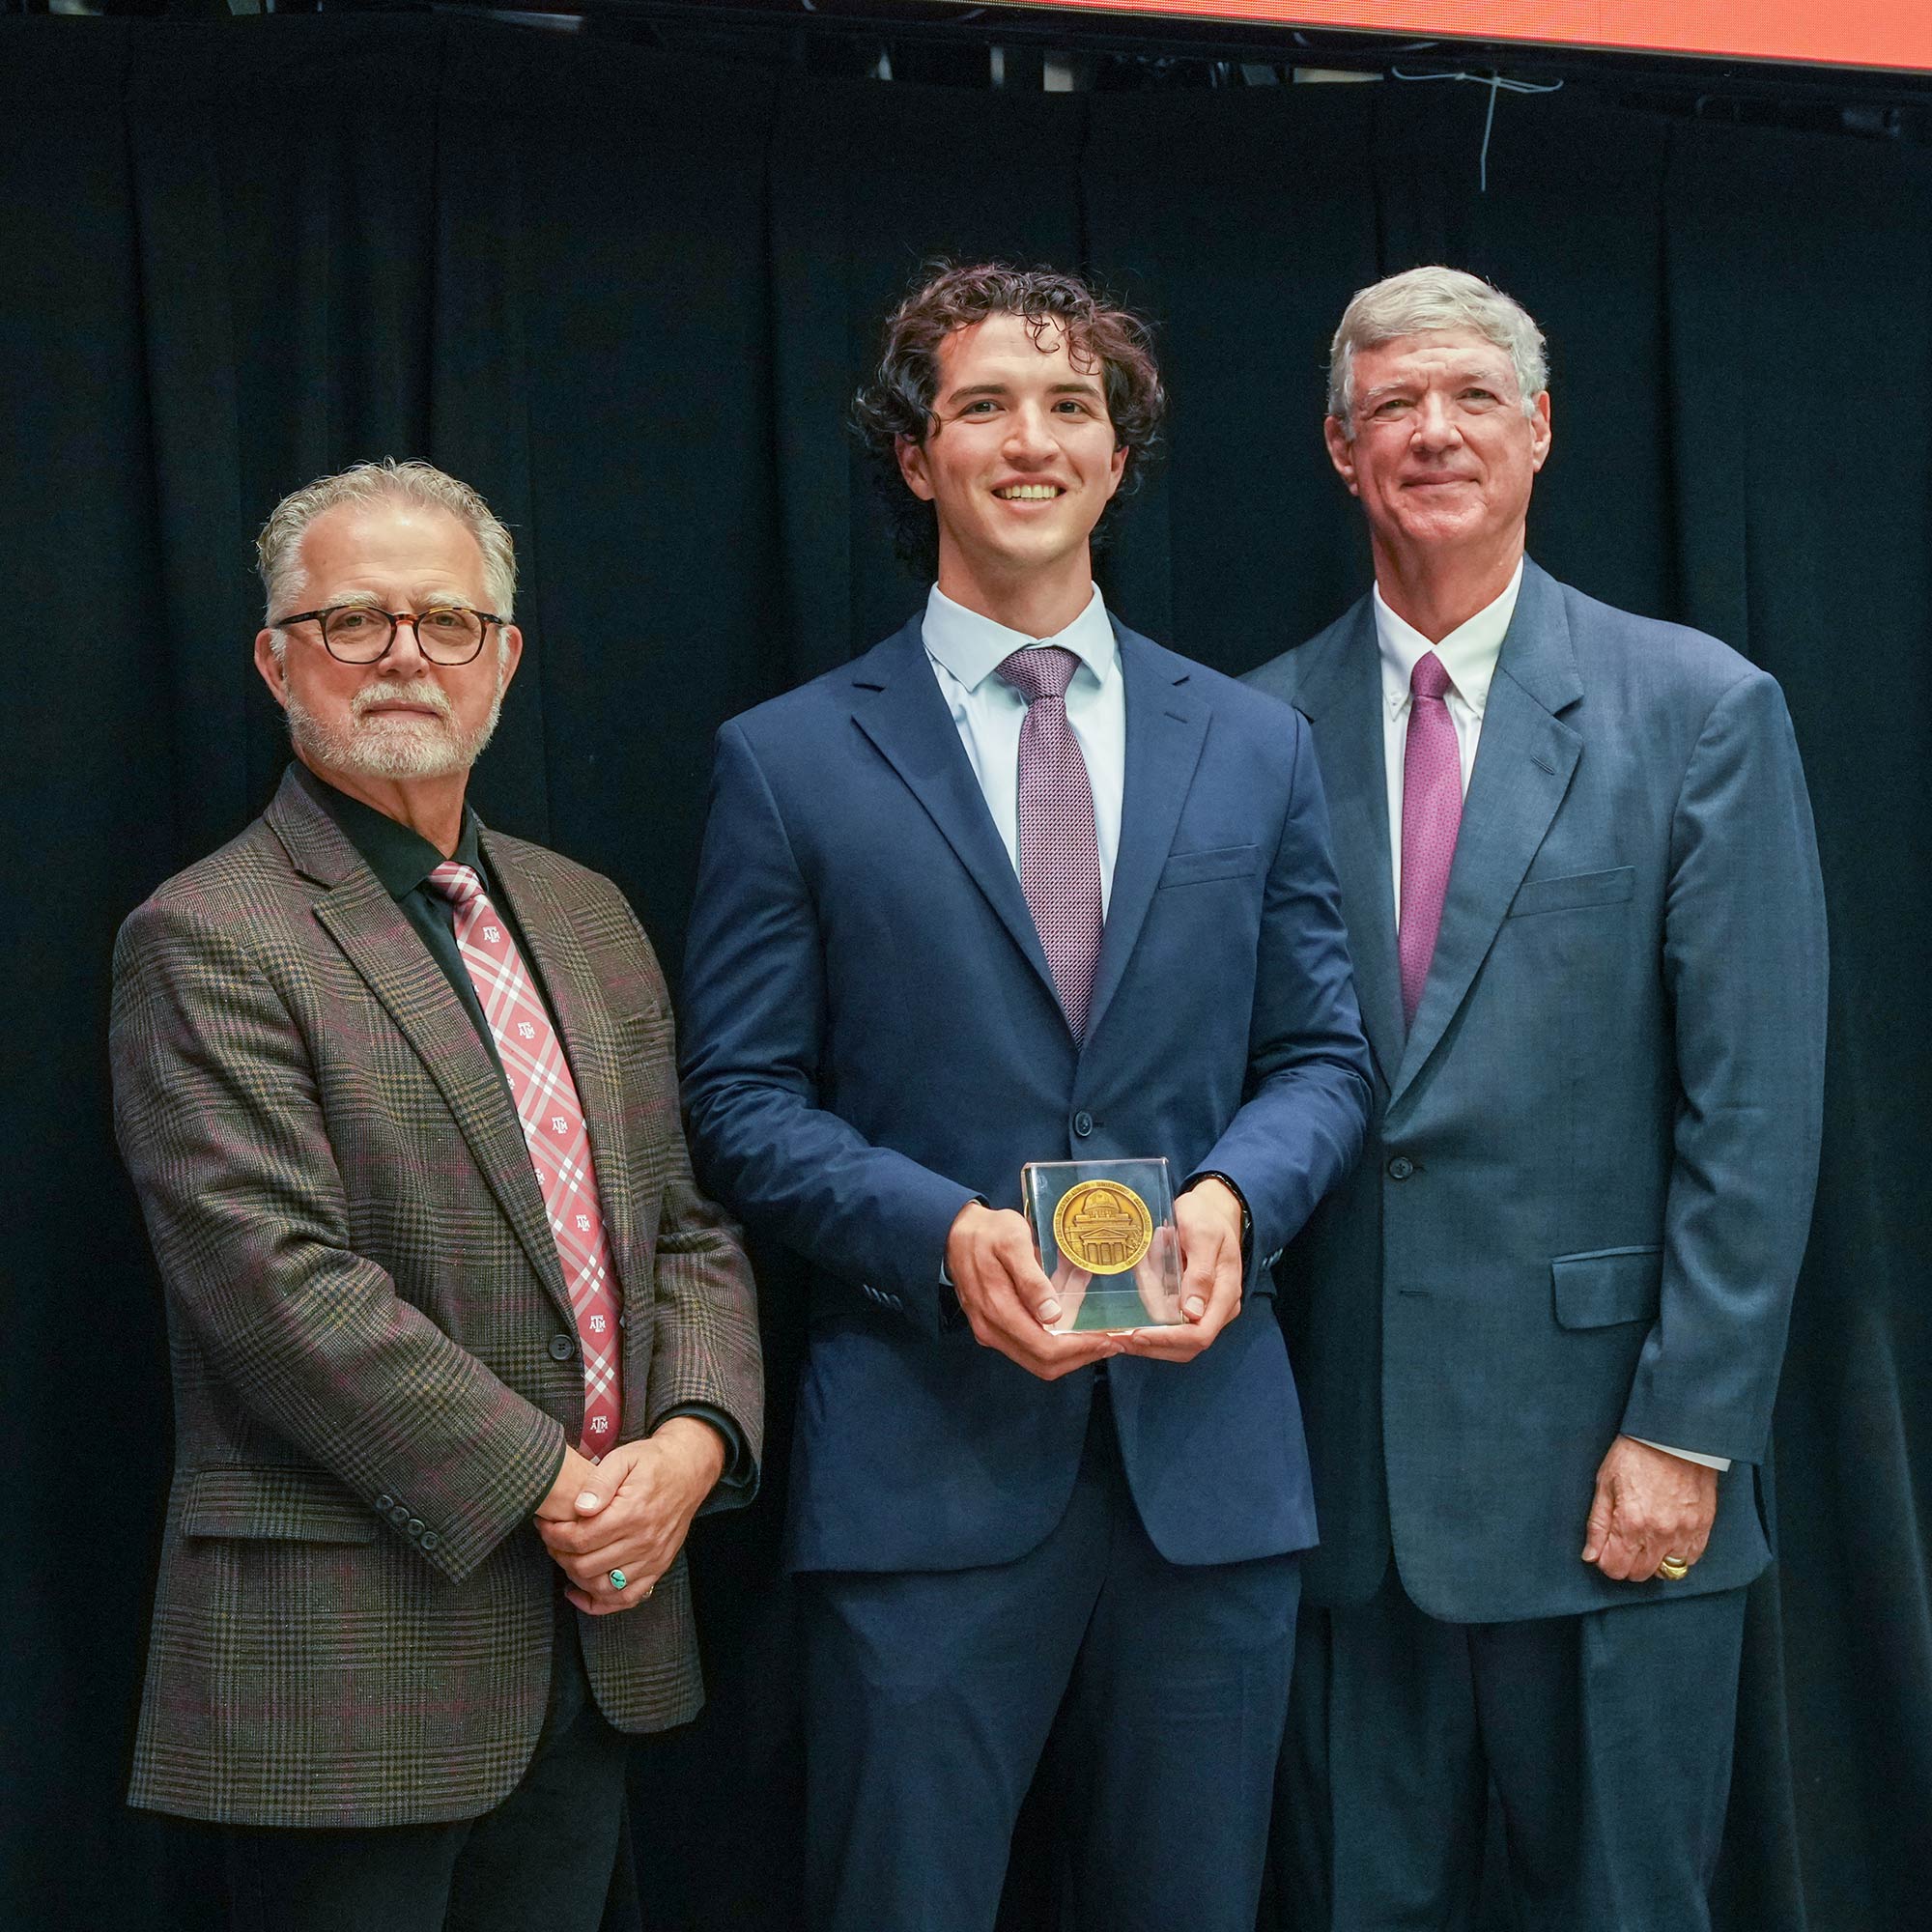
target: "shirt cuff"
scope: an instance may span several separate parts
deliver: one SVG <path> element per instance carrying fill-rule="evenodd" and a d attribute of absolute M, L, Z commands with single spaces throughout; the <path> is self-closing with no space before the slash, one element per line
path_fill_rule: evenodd
<path fill-rule="evenodd" d="M 1675 1447 L 1647 1439 L 1633 1437 L 1645 1445 L 1693 1463 L 1719 1471 L 1727 1471 L 1731 1465 L 1731 1459 Z"/>
<path fill-rule="evenodd" d="M 659 1424 L 675 1416 L 689 1416 L 710 1425 L 722 1436 L 725 1449 L 725 1462 L 723 1473 L 700 1508 L 700 1514 L 748 1504 L 755 1493 L 757 1469 L 740 1427 L 725 1411 L 709 1404 L 690 1403 L 676 1406 L 668 1410 Z"/>

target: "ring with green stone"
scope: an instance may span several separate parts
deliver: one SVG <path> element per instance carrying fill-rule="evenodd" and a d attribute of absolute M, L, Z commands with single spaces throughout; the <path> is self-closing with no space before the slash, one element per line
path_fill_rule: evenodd
<path fill-rule="evenodd" d="M 609 1579 L 613 1589 L 621 1593 L 626 1587 L 628 1580 L 624 1572 L 620 1569 L 613 1569 L 609 1572 Z"/>

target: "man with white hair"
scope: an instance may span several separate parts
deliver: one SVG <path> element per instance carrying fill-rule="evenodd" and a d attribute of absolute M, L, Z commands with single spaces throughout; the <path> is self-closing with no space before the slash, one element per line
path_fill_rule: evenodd
<path fill-rule="evenodd" d="M 695 1188 L 677 1113 L 668 1000 L 653 950 L 615 887 L 551 852 L 482 828 L 464 794 L 521 654 L 511 538 L 475 491 L 423 463 L 384 461 L 322 479 L 283 500 L 259 540 L 268 610 L 254 663 L 287 715 L 296 759 L 269 809 L 226 847 L 172 879 L 128 920 L 117 947 L 111 1040 L 118 1139 L 140 1197 L 166 1291 L 175 1388 L 176 1458 L 130 1803 L 222 1825 L 234 1926 L 256 1931 L 596 1928 L 611 1886 L 623 1813 L 623 1734 L 681 1722 L 702 1700 L 682 1545 L 697 1510 L 748 1501 L 755 1483 L 762 1381 L 749 1271 L 732 1224 Z"/>
<path fill-rule="evenodd" d="M 1692 1932 L 1705 1925 L 1729 1778 L 1746 1587 L 1770 1559 L 1759 1474 L 1818 1163 L 1825 1016 L 1825 921 L 1808 804 L 1789 717 L 1774 681 L 1712 638 L 1610 609 L 1551 579 L 1523 554 L 1529 495 L 1552 441 L 1543 337 L 1520 305 L 1472 274 L 1424 267 L 1359 292 L 1334 337 L 1325 438 L 1334 467 L 1370 520 L 1376 585 L 1329 630 L 1252 674 L 1310 719 L 1328 800 L 1360 1005 L 1378 1067 L 1366 1155 L 1283 1259 L 1282 1313 L 1306 1413 L 1322 1545 L 1309 1560 L 1277 1834 L 1299 1928 L 1465 1927 L 1476 1905 L 1488 1793 L 1500 1797 L 1517 1914 L 1535 1932 Z"/>

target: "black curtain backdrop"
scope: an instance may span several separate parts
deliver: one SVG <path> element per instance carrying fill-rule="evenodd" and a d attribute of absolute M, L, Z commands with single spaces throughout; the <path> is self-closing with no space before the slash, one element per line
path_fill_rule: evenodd
<path fill-rule="evenodd" d="M 1057 96 L 953 92 L 671 60 L 608 41 L 433 17 L 351 15 L 214 25 L 0 18 L 0 579 L 4 669 L 7 1318 L 1 1922 L 17 1927 L 209 1927 L 223 1904 L 207 1836 L 122 1807 L 169 1446 L 159 1296 L 110 1135 L 102 1037 L 113 929 L 158 879 L 233 835 L 265 801 L 285 754 L 277 719 L 246 660 L 259 613 L 251 535 L 285 489 L 361 456 L 417 452 L 476 483 L 517 531 L 530 652 L 474 791 L 485 816 L 613 874 L 676 969 L 717 723 L 874 640 L 914 607 L 841 419 L 883 305 L 933 249 L 1086 264 L 1157 317 L 1175 402 L 1170 451 L 1101 568 L 1110 602 L 1132 623 L 1230 672 L 1309 636 L 1366 585 L 1366 548 L 1318 439 L 1325 337 L 1350 290 L 1385 271 L 1438 258 L 1491 274 L 1537 313 L 1553 342 L 1555 447 L 1531 521 L 1539 560 L 1598 597 L 1715 631 L 1783 681 L 1811 778 L 1833 921 L 1833 994 L 1825 1168 L 1777 1420 L 1781 1564 L 1753 1593 L 1720 1920 L 1727 1932 L 1863 1932 L 1922 1924 L 1932 1858 L 1932 1606 L 1921 1494 L 1928 1464 L 1927 968 L 1928 526 L 1932 505 L 1932 155 L 1898 144 L 1748 129 L 1626 111 L 1584 88 L 1500 100 L 1480 192 L 1483 90 L 1384 85 Z M 796 1924 L 799 1764 L 789 1599 L 775 1568 L 800 1316 L 783 1258 L 763 1256 L 775 1451 L 757 1508 L 698 1526 L 696 1559 L 713 1703 L 698 1723 L 637 1751 L 633 1818 L 645 1919 L 655 1929 Z M 1015 1855 L 1008 1924 L 1053 1922 L 1051 1825 L 1037 1816 Z"/>

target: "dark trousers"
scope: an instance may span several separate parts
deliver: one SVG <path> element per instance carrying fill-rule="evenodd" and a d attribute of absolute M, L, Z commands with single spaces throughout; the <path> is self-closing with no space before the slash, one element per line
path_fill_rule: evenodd
<path fill-rule="evenodd" d="M 801 1578 L 808 1645 L 808 1923 L 818 1932 L 988 1932 L 995 1922 L 1015 1818 L 1051 1732 L 1049 1812 L 1065 1858 L 1076 1922 L 1113 1932 L 1252 1932 L 1265 1860 L 1272 1774 L 1285 1718 L 1299 1568 L 1292 1555 L 1207 1568 L 1170 1565 L 1149 1542 L 1127 1488 L 1109 1408 L 1099 1396 L 1068 1511 L 1045 1542 L 1009 1565 L 946 1573 L 807 1575 Z"/>
<path fill-rule="evenodd" d="M 443 1824 L 359 1830 L 229 1829 L 223 1833 L 234 1932 L 597 1932 L 610 1891 L 624 1809 L 625 1740 L 598 1711 L 585 1674 L 574 1611 L 560 1601 L 549 1706 L 535 1752 L 520 1782 L 501 1804 L 479 1818 Z"/>
<path fill-rule="evenodd" d="M 1523 1932 L 1703 1932 L 1728 1793 L 1746 1592 L 1645 1599 L 1633 1584 L 1631 1605 L 1576 1616 L 1485 1625 L 1448 1625 L 1426 1616 L 1406 1596 L 1392 1565 L 1378 1593 L 1358 1609 L 1304 1609 L 1276 1821 L 1278 1865 L 1296 1932 L 1462 1932 L 1474 1918 L 1492 1782 L 1501 1804 L 1511 1897 Z"/>

